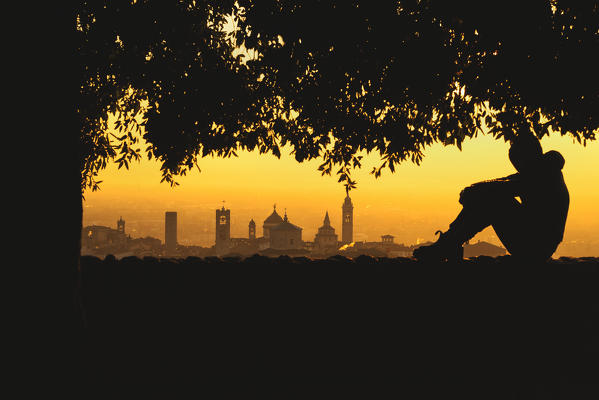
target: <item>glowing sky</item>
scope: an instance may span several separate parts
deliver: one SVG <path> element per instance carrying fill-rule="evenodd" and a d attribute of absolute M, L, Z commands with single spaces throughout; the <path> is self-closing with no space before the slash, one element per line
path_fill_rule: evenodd
<path fill-rule="evenodd" d="M 214 243 L 214 210 L 224 205 L 232 211 L 232 237 L 247 237 L 248 222 L 252 218 L 256 221 L 259 236 L 262 232 L 262 222 L 271 213 L 274 202 L 282 215 L 286 208 L 290 222 L 303 227 L 303 240 L 312 240 L 328 209 L 332 224 L 340 235 L 341 204 L 345 195 L 344 189 L 334 176 L 321 176 L 317 168 L 319 161 L 297 163 L 286 151 L 279 160 L 273 156 L 254 153 L 240 153 L 238 158 L 220 159 L 207 158 L 200 160 L 201 174 L 196 170 L 190 175 L 178 178 L 180 186 L 172 188 L 161 180 L 158 162 L 145 160 L 133 164 L 128 171 L 111 165 L 100 174 L 101 191 L 85 193 L 83 226 L 95 224 L 114 227 L 120 215 L 127 221 L 126 231 L 133 237 L 152 236 L 164 240 L 164 211 L 178 211 L 178 240 L 180 244 L 210 246 Z M 393 174 L 386 170 L 377 180 L 369 172 L 379 159 L 375 154 L 365 156 L 362 169 L 356 172 L 358 187 L 350 193 L 354 204 L 355 240 L 379 241 L 382 234 L 393 234 L 396 242 L 408 244 L 434 239 L 435 229 L 445 230 L 461 207 L 457 202 L 459 191 L 473 182 L 511 174 L 514 170 L 507 158 L 508 145 L 487 135 L 465 141 L 462 151 L 452 146 L 435 145 L 428 149 L 420 166 L 406 162 Z M 559 150 L 567 160 L 563 171 L 571 194 L 571 202 L 564 243 L 584 242 L 586 252 L 599 253 L 599 144 L 595 142 L 584 147 L 570 138 L 555 134 L 542 140 L 543 150 Z M 475 238 L 500 244 L 491 229 L 487 229 Z M 565 243 L 556 254 L 567 254 Z"/>

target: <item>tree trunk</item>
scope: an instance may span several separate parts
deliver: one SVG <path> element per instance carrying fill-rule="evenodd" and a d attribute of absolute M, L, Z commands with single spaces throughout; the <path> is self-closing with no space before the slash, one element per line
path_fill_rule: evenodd
<path fill-rule="evenodd" d="M 14 206 L 5 207 L 6 227 L 11 239 L 5 253 L 16 258 L 16 262 L 6 263 L 4 272 L 18 272 L 22 277 L 5 280 L 12 285 L 21 284 L 10 308 L 18 308 L 19 339 L 25 344 L 19 347 L 19 361 L 25 374 L 46 388 L 58 386 L 72 387 L 82 372 L 81 346 L 85 335 L 85 316 L 81 294 L 81 277 L 79 268 L 82 213 L 79 143 L 80 131 L 76 110 L 80 81 L 75 24 L 77 2 L 65 1 L 59 5 L 52 3 L 39 3 L 30 15 L 28 10 L 13 15 L 27 15 L 28 19 L 13 36 L 25 42 L 17 44 L 11 53 L 10 65 L 15 67 L 15 74 L 7 74 L 7 80 L 18 88 L 9 97 L 14 109 L 6 113 L 15 126 L 5 129 L 5 137 L 10 137 L 2 147 L 4 159 L 10 162 L 3 177 L 13 178 L 15 183 L 4 181 L 4 197 L 15 202 Z"/>

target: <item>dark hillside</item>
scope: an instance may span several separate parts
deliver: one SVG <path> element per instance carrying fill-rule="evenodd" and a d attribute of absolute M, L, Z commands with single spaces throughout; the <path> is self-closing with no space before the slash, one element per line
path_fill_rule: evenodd
<path fill-rule="evenodd" d="M 520 265 L 509 257 L 482 257 L 456 264 L 425 265 L 409 259 L 376 259 L 363 256 L 353 260 L 341 258 L 314 261 L 304 258 L 254 256 L 247 259 L 190 258 L 179 260 L 125 258 L 119 261 L 109 256 L 105 259 L 82 257 L 83 293 L 88 325 L 82 353 L 85 378 L 97 383 L 153 377 L 187 376 L 208 379 L 215 377 L 274 377 L 278 378 L 355 376 L 394 377 L 418 386 L 423 394 L 445 385 L 484 386 L 500 397 L 529 390 L 561 392 L 563 398 L 577 398 L 576 391 L 593 389 L 591 385 L 599 375 L 599 259 L 560 259 L 540 265 Z"/>

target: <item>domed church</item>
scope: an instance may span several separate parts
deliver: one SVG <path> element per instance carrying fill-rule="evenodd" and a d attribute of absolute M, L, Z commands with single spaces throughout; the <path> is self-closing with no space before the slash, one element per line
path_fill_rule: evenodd
<path fill-rule="evenodd" d="M 265 219 L 265 220 L 263 224 L 263 237 L 266 238 L 270 238 L 270 229 L 284 222 L 280 215 L 276 212 L 276 203 L 273 207 L 273 211 L 271 215 Z"/>
<path fill-rule="evenodd" d="M 273 212 L 266 218 L 263 224 L 263 235 L 261 248 L 268 248 L 278 250 L 301 249 L 305 248 L 302 239 L 302 228 L 299 227 L 289 222 L 286 211 L 283 218 L 276 212 L 276 204 L 273 208 Z"/>
<path fill-rule="evenodd" d="M 303 249 L 304 245 L 302 239 L 302 228 L 301 228 L 293 224 L 288 221 L 288 219 L 286 211 L 282 222 L 270 228 L 270 248 L 278 250 Z"/>

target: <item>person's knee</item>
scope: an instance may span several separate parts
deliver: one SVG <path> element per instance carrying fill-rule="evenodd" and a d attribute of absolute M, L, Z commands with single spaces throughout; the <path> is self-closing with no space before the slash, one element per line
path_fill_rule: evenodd
<path fill-rule="evenodd" d="M 514 205 L 519 204 L 512 195 L 511 193 L 505 192 L 496 188 L 492 190 L 484 185 L 473 185 L 465 188 L 460 192 L 459 199 L 459 203 L 466 207 L 478 206 L 482 205 L 497 208 L 513 207 Z"/>

